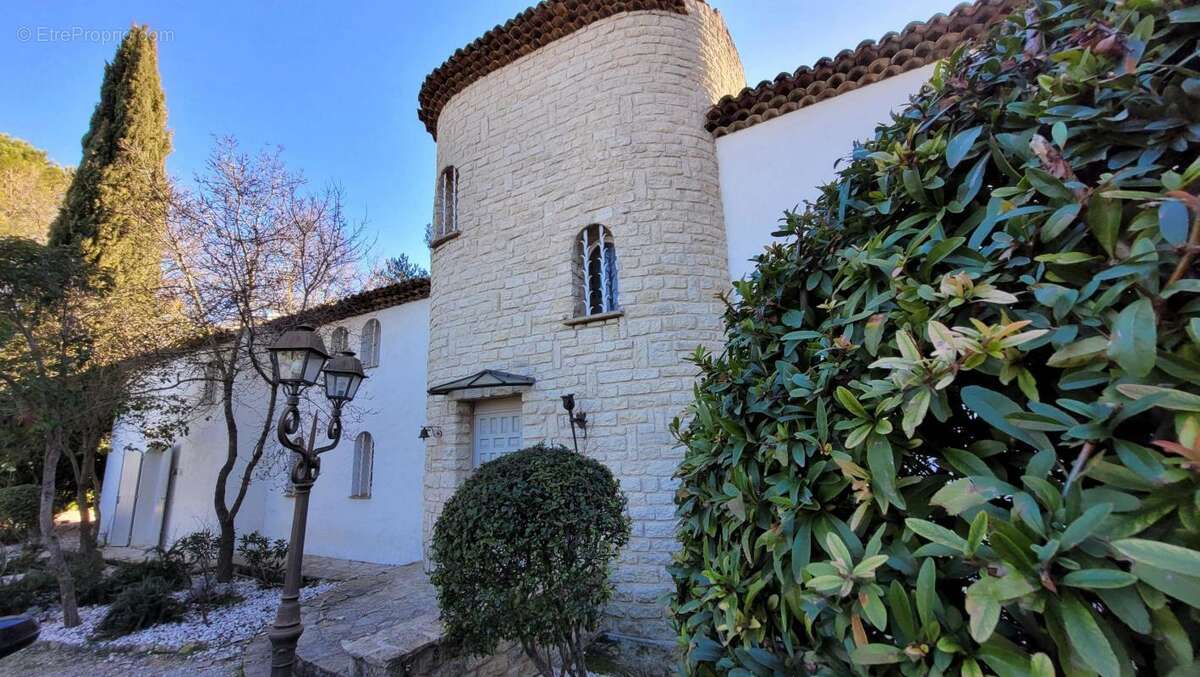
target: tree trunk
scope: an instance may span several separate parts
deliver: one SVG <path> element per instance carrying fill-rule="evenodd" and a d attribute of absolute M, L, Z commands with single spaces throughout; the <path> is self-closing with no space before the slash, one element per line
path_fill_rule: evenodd
<path fill-rule="evenodd" d="M 79 532 L 79 553 L 83 556 L 91 556 L 96 550 L 96 546 L 90 513 L 90 508 L 88 504 L 86 485 L 78 482 L 76 489 L 76 502 L 79 508 L 80 515 Z"/>
<path fill-rule="evenodd" d="M 68 567 L 58 538 L 54 531 L 54 505 L 56 478 L 56 470 L 63 453 L 63 435 L 61 429 L 53 429 L 45 433 L 45 450 L 42 479 L 39 524 L 43 542 L 50 556 L 49 563 L 58 581 L 62 608 L 64 627 L 75 627 L 80 623 L 74 582 Z"/>
<path fill-rule="evenodd" d="M 217 580 L 223 583 L 232 581 L 234 570 L 233 562 L 236 514 L 230 510 L 226 500 L 227 482 L 234 469 L 238 456 L 238 428 L 235 416 L 233 397 L 234 382 L 237 374 L 235 364 L 240 346 L 240 338 L 231 348 L 229 362 L 222 375 L 223 413 L 226 425 L 227 443 L 226 459 L 219 470 L 214 489 L 214 508 L 220 529 L 216 571 Z"/>
<path fill-rule="evenodd" d="M 80 512 L 79 551 L 81 555 L 90 556 L 96 552 L 96 529 L 91 515 L 87 492 L 94 482 L 94 460 L 100 441 L 100 435 L 96 433 L 92 426 L 84 426 L 84 430 L 63 438 L 72 441 L 77 449 L 65 448 L 63 453 L 71 470 L 75 486 L 76 502 Z M 76 450 L 81 455 L 76 457 Z"/>
<path fill-rule="evenodd" d="M 233 557 L 235 550 L 235 542 L 236 534 L 232 518 L 228 521 L 220 521 L 220 533 L 218 539 L 216 578 L 218 582 L 228 582 L 233 579 L 234 571 Z"/>
<path fill-rule="evenodd" d="M 98 440 L 94 453 L 84 459 L 84 476 L 89 479 L 87 483 L 92 492 L 93 505 L 89 507 L 92 521 L 88 537 L 90 541 L 92 548 L 96 548 L 98 543 L 101 520 L 100 501 L 100 486 L 96 469 L 96 457 L 98 453 Z"/>

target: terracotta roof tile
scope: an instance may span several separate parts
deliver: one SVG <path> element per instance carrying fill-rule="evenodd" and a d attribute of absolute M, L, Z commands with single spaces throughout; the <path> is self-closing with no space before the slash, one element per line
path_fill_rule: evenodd
<path fill-rule="evenodd" d="M 276 320 L 280 325 L 293 326 L 306 323 L 325 324 L 430 297 L 430 278 L 415 278 L 406 281 L 376 288 L 355 294 Z"/>
<path fill-rule="evenodd" d="M 436 141 L 438 118 L 443 108 L 452 97 L 475 81 L 550 43 L 600 20 L 622 12 L 659 10 L 686 14 L 685 0 L 544 0 L 535 6 L 525 10 L 504 24 L 496 26 L 468 45 L 455 51 L 453 55 L 426 77 L 418 94 L 418 117 Z"/>
<path fill-rule="evenodd" d="M 305 324 L 319 327 L 334 322 L 430 297 L 430 278 L 415 278 L 402 282 L 380 287 L 344 297 L 294 314 L 277 317 L 265 323 L 264 328 L 270 332 L 280 332 Z M 210 334 L 192 336 L 158 357 L 179 356 L 201 348 L 210 348 L 232 338 L 233 334 L 230 330 L 220 330 Z"/>
<path fill-rule="evenodd" d="M 865 40 L 852 50 L 843 50 L 833 57 L 823 57 L 810 67 L 802 66 L 793 73 L 782 72 L 772 81 L 763 81 L 753 88 L 746 88 L 736 95 L 727 95 L 710 108 L 705 126 L 716 138 L 910 70 L 916 69 L 950 55 L 961 43 L 981 35 L 992 25 L 1008 15 L 1022 0 L 977 0 L 958 6 L 948 14 L 938 14 L 927 21 L 910 23 L 900 32 L 889 32 L 877 41 Z"/>

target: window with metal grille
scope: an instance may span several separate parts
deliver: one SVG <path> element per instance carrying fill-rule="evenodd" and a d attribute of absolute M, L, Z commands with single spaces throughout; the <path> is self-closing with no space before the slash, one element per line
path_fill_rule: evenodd
<path fill-rule="evenodd" d="M 439 176 L 435 199 L 435 212 L 433 222 L 433 236 L 435 240 L 458 231 L 458 170 L 452 166 L 447 166 Z"/>
<path fill-rule="evenodd" d="M 349 350 L 349 333 L 347 329 L 343 327 L 336 327 L 331 334 L 331 345 L 332 353 L 335 354 Z"/>
<path fill-rule="evenodd" d="M 577 260 L 576 277 L 578 300 L 576 307 L 577 315 L 584 316 L 612 312 L 619 309 L 618 296 L 618 261 L 612 234 L 604 225 L 593 224 L 584 228 L 577 237 L 576 256 Z"/>
<path fill-rule="evenodd" d="M 356 436 L 352 473 L 352 479 L 351 498 L 369 498 L 371 494 L 374 443 L 371 434 L 365 431 Z"/>
<path fill-rule="evenodd" d="M 360 347 L 359 356 L 364 368 L 376 367 L 379 363 L 381 328 L 379 321 L 375 319 L 370 319 L 364 324 L 360 338 Z"/>

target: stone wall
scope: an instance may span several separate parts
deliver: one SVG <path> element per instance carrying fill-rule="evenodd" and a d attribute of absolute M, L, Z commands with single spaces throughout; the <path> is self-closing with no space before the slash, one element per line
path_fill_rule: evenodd
<path fill-rule="evenodd" d="M 617 592 L 607 629 L 631 635 L 662 637 L 671 635 L 658 597 L 670 588 L 665 568 L 675 548 L 672 475 L 681 456 L 667 425 L 689 403 L 694 369 L 682 359 L 699 345 L 718 346 L 721 334 L 719 293 L 730 284 L 714 142 L 704 128 L 704 111 L 721 96 L 745 85 L 740 60 L 719 12 L 695 0 L 688 0 L 688 14 L 633 11 L 602 19 L 471 84 L 447 103 L 438 122 L 438 165 L 430 180 L 448 164 L 459 168 L 459 237 L 438 244 L 432 255 L 433 290 L 430 318 L 429 383 L 434 385 L 489 368 L 535 377 L 537 383 L 522 391 L 524 442 L 572 443 L 559 395 L 573 392 L 589 423 L 580 451 L 605 462 L 620 480 L 634 521 L 632 538 L 614 574 Z M 443 432 L 427 441 L 424 530 L 426 546 L 440 508 L 472 469 L 471 398 L 512 394 L 513 389 L 429 397 L 427 418 Z M 574 242 L 579 231 L 592 222 L 606 225 L 613 234 L 618 254 L 621 317 L 568 325 L 575 311 Z"/>

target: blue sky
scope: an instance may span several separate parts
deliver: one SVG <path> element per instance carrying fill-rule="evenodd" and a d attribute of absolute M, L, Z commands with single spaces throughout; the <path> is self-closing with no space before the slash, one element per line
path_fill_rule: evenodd
<path fill-rule="evenodd" d="M 215 135 L 233 134 L 249 149 L 265 144 L 282 146 L 287 164 L 303 171 L 315 188 L 332 182 L 343 186 L 348 214 L 365 220 L 376 240 L 375 255 L 388 257 L 403 252 L 427 266 L 428 254 L 421 239 L 432 209 L 435 145 L 415 116 L 417 92 L 424 77 L 455 50 L 530 5 L 530 0 L 385 0 L 371 3 L 266 0 L 261 2 L 27 1 L 7 4 L 0 27 L 0 131 L 29 141 L 63 164 L 78 164 L 81 140 L 97 98 L 104 62 L 112 56 L 121 32 L 133 22 L 147 23 L 160 33 L 160 64 L 175 147 L 167 167 L 176 176 L 188 180 L 203 163 Z M 710 0 L 725 16 L 751 85 L 903 26 L 953 8 L 953 0 Z"/>

